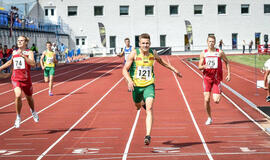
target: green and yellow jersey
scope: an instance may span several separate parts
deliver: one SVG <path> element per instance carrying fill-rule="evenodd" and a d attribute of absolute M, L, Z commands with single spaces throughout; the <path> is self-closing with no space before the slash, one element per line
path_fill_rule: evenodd
<path fill-rule="evenodd" d="M 155 78 L 154 72 L 153 66 L 154 68 L 154 60 L 155 60 L 153 52 L 150 48 L 149 53 L 146 57 L 144 54 L 140 53 L 140 51 L 137 47 L 136 51 L 136 55 L 134 60 L 130 68 L 130 70 L 129 72 L 132 79 L 136 87 L 143 87 L 148 86 L 152 84 L 154 84 Z"/>

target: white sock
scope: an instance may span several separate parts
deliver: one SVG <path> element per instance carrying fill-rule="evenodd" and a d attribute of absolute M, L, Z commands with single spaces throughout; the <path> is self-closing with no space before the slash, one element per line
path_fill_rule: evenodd
<path fill-rule="evenodd" d="M 21 118 L 19 114 L 17 114 L 17 119 L 20 119 Z"/>

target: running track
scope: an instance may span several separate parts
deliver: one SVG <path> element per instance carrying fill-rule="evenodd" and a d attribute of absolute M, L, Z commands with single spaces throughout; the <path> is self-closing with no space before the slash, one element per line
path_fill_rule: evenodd
<path fill-rule="evenodd" d="M 93 159 L 97 160 L 106 159 L 141 159 L 148 160 L 152 159 L 171 160 L 184 159 L 195 160 L 200 159 L 233 160 L 270 160 L 270 137 L 256 124 L 265 122 L 266 118 L 260 113 L 251 107 L 251 105 L 267 105 L 265 101 L 265 90 L 255 90 L 254 70 L 249 67 L 232 63 L 232 81 L 223 83 L 239 94 L 235 95 L 231 90 L 223 87 L 224 96 L 219 105 L 213 105 L 213 125 L 205 126 L 204 123 L 207 117 L 203 106 L 202 85 L 201 73 L 196 68 L 197 63 L 186 61 L 187 56 L 163 56 L 162 58 L 170 63 L 180 70 L 184 78 L 176 78 L 173 73 L 157 64 L 155 65 L 156 81 L 156 99 L 154 105 L 154 124 L 152 132 L 152 143 L 147 147 L 143 143 L 145 131 L 145 110 L 137 111 L 134 106 L 131 97 L 131 93 L 127 92 L 127 85 L 121 74 L 122 60 L 116 57 L 112 58 L 94 58 L 74 64 L 59 66 L 56 70 L 54 97 L 48 97 L 48 85 L 42 82 L 43 76 L 39 70 L 32 73 L 34 90 L 34 97 L 36 108 L 39 113 L 40 123 L 35 123 L 31 117 L 29 108 L 25 100 L 23 101 L 22 122 L 20 129 L 14 129 L 15 112 L 13 101 L 13 92 L 9 91 L 11 87 L 7 80 L 2 80 L 0 91 L 1 96 L 0 107 L 0 120 L 1 124 L 0 131 L 0 159 L 71 159 Z M 239 98 L 240 94 L 253 103 L 249 105 L 246 100 Z M 258 79 L 263 77 L 258 73 Z"/>

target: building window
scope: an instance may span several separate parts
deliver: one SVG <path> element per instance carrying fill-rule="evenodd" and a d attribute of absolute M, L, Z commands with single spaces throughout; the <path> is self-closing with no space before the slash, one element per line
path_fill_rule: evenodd
<path fill-rule="evenodd" d="M 51 9 L 51 16 L 54 16 L 54 9 Z"/>
<path fill-rule="evenodd" d="M 266 13 L 270 13 L 270 4 L 264 4 L 264 11 L 265 15 Z"/>
<path fill-rule="evenodd" d="M 120 6 L 120 15 L 129 15 L 129 6 Z"/>
<path fill-rule="evenodd" d="M 241 14 L 249 14 L 249 6 L 251 5 L 247 4 L 241 4 Z"/>
<path fill-rule="evenodd" d="M 68 16 L 77 16 L 77 8 L 79 7 L 75 6 L 68 6 Z"/>
<path fill-rule="evenodd" d="M 85 38 L 82 38 L 82 45 L 85 45 Z"/>
<path fill-rule="evenodd" d="M 218 5 L 218 14 L 226 14 L 226 5 Z"/>
<path fill-rule="evenodd" d="M 145 6 L 145 15 L 154 15 L 154 6 L 153 5 L 149 6 L 151 5 L 147 6 Z"/>
<path fill-rule="evenodd" d="M 76 38 L 76 44 L 77 46 L 80 45 L 79 40 L 79 38 Z"/>
<path fill-rule="evenodd" d="M 139 36 L 137 34 L 135 37 L 135 47 L 139 47 Z"/>
<path fill-rule="evenodd" d="M 194 13 L 195 15 L 199 15 L 203 14 L 203 5 L 194 5 Z"/>
<path fill-rule="evenodd" d="M 103 6 L 94 6 L 94 16 L 103 16 Z"/>
<path fill-rule="evenodd" d="M 170 15 L 178 15 L 178 5 L 170 5 Z"/>
<path fill-rule="evenodd" d="M 48 16 L 48 9 L 45 9 L 45 16 Z"/>
<path fill-rule="evenodd" d="M 116 48 L 116 36 L 110 36 L 110 48 Z"/>
<path fill-rule="evenodd" d="M 165 47 L 166 45 L 166 35 L 160 35 L 160 47 Z"/>

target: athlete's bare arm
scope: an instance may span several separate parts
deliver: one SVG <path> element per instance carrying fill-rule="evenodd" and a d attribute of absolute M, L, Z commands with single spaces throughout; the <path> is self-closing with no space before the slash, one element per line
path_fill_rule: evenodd
<path fill-rule="evenodd" d="M 22 54 L 20 54 L 22 58 L 23 57 L 25 59 L 26 63 L 32 67 L 35 67 L 36 64 L 34 59 L 34 55 L 32 51 L 29 51 L 29 56 L 28 57 Z"/>
<path fill-rule="evenodd" d="M 268 75 L 270 74 L 270 70 L 266 70 L 264 74 L 264 89 L 268 89 Z"/>
<path fill-rule="evenodd" d="M 56 53 L 54 53 L 53 58 L 54 56 L 54 60 L 53 60 L 56 65 L 58 62 L 56 58 Z"/>
<path fill-rule="evenodd" d="M 13 56 L 10 60 L 0 67 L 0 71 L 7 68 L 12 65 L 13 61 Z"/>
<path fill-rule="evenodd" d="M 43 61 L 46 51 L 44 51 L 40 59 L 40 64 L 42 69 L 44 70 L 44 65 Z"/>
<path fill-rule="evenodd" d="M 173 71 L 178 77 L 182 77 L 181 73 L 171 65 L 166 62 L 157 54 L 156 50 L 154 50 L 154 56 L 156 61 L 163 66 Z"/>
<path fill-rule="evenodd" d="M 122 72 L 123 76 L 124 76 L 128 83 L 128 86 L 129 90 L 133 91 L 134 89 L 134 85 L 133 81 L 130 76 L 128 72 L 128 71 L 130 68 L 134 60 L 136 53 L 136 52 L 134 49 L 129 55 L 127 61 L 124 66 Z"/>
<path fill-rule="evenodd" d="M 120 53 L 116 56 L 122 57 L 124 54 L 124 48 L 121 52 L 122 53 Z"/>
<path fill-rule="evenodd" d="M 203 65 L 204 59 L 204 52 L 201 52 L 200 57 L 198 69 L 199 67 L 199 70 L 202 70 L 206 69 L 206 65 Z"/>
<path fill-rule="evenodd" d="M 226 80 L 229 81 L 230 81 L 231 77 L 229 76 L 231 75 L 230 72 L 231 74 L 230 70 L 230 66 L 229 61 L 226 56 L 224 52 L 222 51 L 220 51 L 221 57 L 224 62 L 225 62 L 227 70 L 227 75 Z"/>
<path fill-rule="evenodd" d="M 0 79 L 4 79 L 10 77 L 11 75 L 11 73 L 0 73 Z"/>

